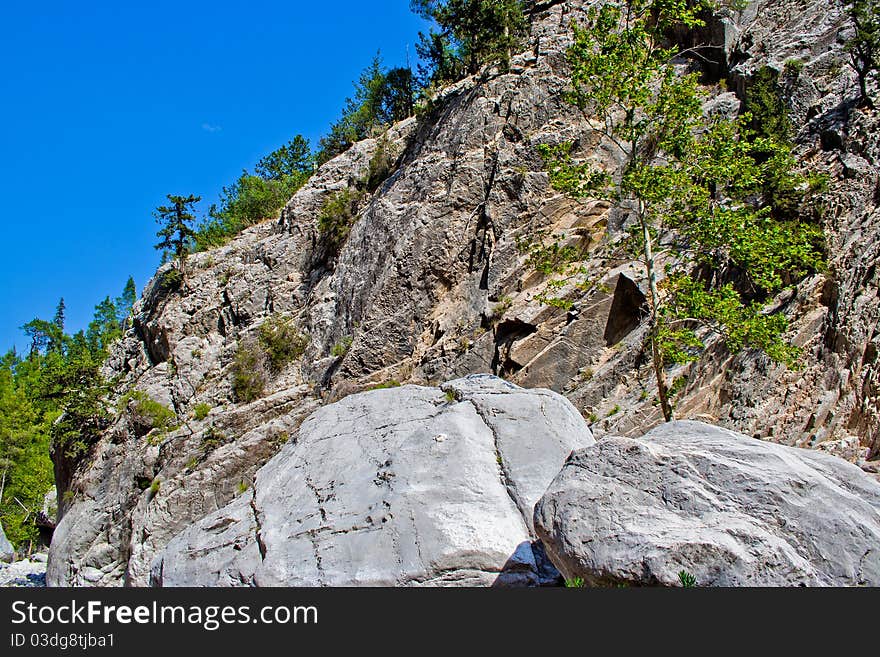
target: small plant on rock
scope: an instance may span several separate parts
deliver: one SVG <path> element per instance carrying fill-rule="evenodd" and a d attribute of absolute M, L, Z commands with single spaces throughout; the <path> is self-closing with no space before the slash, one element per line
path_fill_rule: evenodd
<path fill-rule="evenodd" d="M 240 402 L 249 403 L 261 397 L 268 382 L 268 375 L 265 355 L 256 340 L 251 339 L 240 342 L 232 364 L 232 379 L 233 389 L 236 399 Z"/>
<path fill-rule="evenodd" d="M 683 570 L 678 573 L 679 582 L 683 588 L 691 588 L 696 587 L 696 580 L 695 576 L 691 574 L 684 570 Z"/>
<path fill-rule="evenodd" d="M 263 349 L 270 368 L 275 373 L 279 372 L 289 364 L 302 356 L 309 342 L 308 337 L 299 333 L 294 324 L 292 319 L 275 315 L 265 320 L 261 325 L 258 332 L 258 338 L 260 345 Z"/>
<path fill-rule="evenodd" d="M 331 356 L 338 358 L 343 358 L 349 351 L 353 343 L 353 336 L 346 336 L 333 346 L 331 350 Z"/>
<path fill-rule="evenodd" d="M 203 403 L 199 403 L 194 407 L 193 411 L 193 415 L 196 420 L 201 421 L 208 417 L 209 412 L 210 414 L 211 407 L 209 404 Z"/>

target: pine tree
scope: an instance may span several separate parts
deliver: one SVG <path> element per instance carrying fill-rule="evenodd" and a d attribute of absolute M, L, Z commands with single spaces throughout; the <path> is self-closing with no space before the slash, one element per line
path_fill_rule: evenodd
<path fill-rule="evenodd" d="M 849 10 L 849 15 L 856 33 L 848 43 L 850 54 L 850 64 L 857 74 L 860 93 L 860 102 L 871 109 L 875 107 L 868 90 L 868 82 L 870 78 L 880 72 L 880 2 L 876 0 L 853 0 Z"/>
<path fill-rule="evenodd" d="M 439 33 L 432 30 L 426 35 L 422 34 L 417 49 L 421 58 L 429 63 L 428 69 L 422 69 L 428 81 L 440 83 L 454 81 L 466 75 L 477 73 L 483 65 L 491 63 L 508 64 L 514 51 L 526 34 L 528 26 L 523 2 L 519 0 L 411 0 L 411 9 L 420 16 L 437 24 Z"/>
<path fill-rule="evenodd" d="M 161 227 L 156 236 L 162 239 L 154 247 L 163 251 L 163 256 L 170 254 L 177 260 L 177 265 L 181 283 L 186 285 L 186 259 L 191 245 L 197 233 L 190 225 L 195 221 L 195 217 L 192 213 L 192 206 L 202 198 L 195 196 L 166 195 L 172 205 L 160 206 L 153 213 Z"/>
<path fill-rule="evenodd" d="M 117 311 L 117 318 L 124 331 L 127 328 L 133 306 L 137 298 L 137 292 L 135 282 L 133 277 L 129 277 L 123 290 L 121 296 L 117 298 L 115 303 Z"/>
<path fill-rule="evenodd" d="M 308 177 L 314 169 L 314 157 L 308 140 L 301 135 L 297 135 L 286 144 L 261 159 L 255 167 L 255 174 L 265 180 L 279 181 L 292 177 Z"/>

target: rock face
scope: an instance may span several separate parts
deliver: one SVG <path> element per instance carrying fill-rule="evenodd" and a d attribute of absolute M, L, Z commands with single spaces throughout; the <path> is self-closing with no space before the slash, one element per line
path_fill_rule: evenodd
<path fill-rule="evenodd" d="M 80 462 L 56 462 L 60 505 L 47 576 L 50 585 L 148 585 L 153 559 L 186 528 L 227 507 L 317 408 L 354 393 L 393 382 L 433 387 L 472 373 L 493 373 L 525 388 L 547 388 L 564 395 L 591 424 L 594 435 L 640 436 L 660 421 L 649 358 L 644 358 L 644 272 L 639 262 L 607 257 L 632 218 L 600 201 L 574 203 L 551 188 L 537 145 L 568 140 L 579 142 L 579 154 L 609 171 L 620 169 L 613 150 L 594 136 L 581 114 L 563 100 L 568 74 L 564 51 L 571 42 L 570 22 L 582 20 L 591 1 L 551 0 L 529 3 L 531 34 L 508 70 L 487 69 L 444 90 L 426 113 L 393 126 L 384 139 L 368 139 L 321 167 L 274 221 L 251 227 L 221 248 L 191 256 L 188 289 L 173 293 L 163 288 L 161 268 L 136 305 L 133 329 L 113 349 L 104 374 L 118 383 L 110 400 L 116 418 Z M 804 349 L 802 368 L 793 372 L 751 351 L 732 356 L 716 341 L 701 362 L 671 370 L 678 418 L 702 419 L 765 440 L 829 451 L 871 469 L 866 460 L 880 456 L 880 213 L 880 114 L 854 107 L 854 77 L 843 45 L 851 33 L 843 2 L 768 0 L 751 3 L 745 11 L 715 16 L 689 46 L 707 41 L 715 48 L 707 78 L 726 81 L 707 88 L 707 111 L 736 112 L 762 66 L 778 72 L 776 89 L 791 111 L 796 157 L 805 167 L 830 179 L 821 203 L 828 240 L 829 267 L 770 301 L 770 310 L 787 315 L 791 341 Z M 239 349 L 253 342 L 263 321 L 275 315 L 289 320 L 310 342 L 301 358 L 266 376 L 265 396 L 248 402 L 235 395 L 233 368 Z M 387 178 L 361 201 L 349 237 L 337 255 L 326 252 L 317 217 L 332 195 L 363 182 L 380 148 L 394 161 Z M 552 278 L 536 272 L 523 245 L 538 236 L 546 247 L 557 242 L 582 248 L 592 287 L 552 287 Z M 175 412 L 175 428 L 154 430 L 122 403 L 135 390 Z M 566 298 L 573 305 L 567 310 L 542 303 L 543 295 Z"/>
<path fill-rule="evenodd" d="M 680 570 L 694 575 L 699 586 L 878 586 L 880 580 L 880 484 L 852 464 L 826 454 L 768 443 L 698 422 L 680 421 L 656 428 L 641 439 L 610 437 L 572 455 L 535 509 L 535 525 L 549 556 L 567 578 L 582 578 L 591 585 L 677 585 Z"/>
<path fill-rule="evenodd" d="M 0 562 L 11 562 L 14 558 L 15 553 L 14 548 L 7 538 L 1 524 L 0 527 Z"/>
<path fill-rule="evenodd" d="M 410 386 L 356 394 L 316 411 L 302 425 L 290 444 L 257 473 L 253 489 L 175 537 L 153 562 L 152 584 L 164 586 L 244 586 L 538 585 L 557 582 L 558 575 L 535 544 L 531 509 L 571 451 L 595 443 L 583 419 L 565 398 L 546 390 L 526 391 L 492 376 L 474 376 L 444 384 L 441 389 Z"/>

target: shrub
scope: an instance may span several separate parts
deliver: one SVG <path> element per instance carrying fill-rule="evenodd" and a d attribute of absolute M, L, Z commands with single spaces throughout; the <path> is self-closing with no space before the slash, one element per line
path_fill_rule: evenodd
<path fill-rule="evenodd" d="M 379 390 L 396 388 L 401 387 L 401 383 L 398 381 L 393 379 L 370 387 L 366 390 L 372 391 L 375 390 Z"/>
<path fill-rule="evenodd" d="M 233 390 L 237 401 L 247 403 L 255 400 L 262 396 L 268 380 L 267 368 L 264 354 L 257 342 L 251 339 L 239 343 L 232 365 L 232 376 Z"/>
<path fill-rule="evenodd" d="M 301 357 L 305 351 L 309 341 L 308 337 L 299 333 L 290 318 L 285 318 L 276 315 L 266 319 L 261 325 L 258 332 L 258 339 L 272 372 L 277 373 L 284 369 L 288 364 Z"/>
<path fill-rule="evenodd" d="M 229 438 L 212 424 L 204 433 L 202 439 L 202 447 L 205 453 L 208 453 L 229 442 Z"/>
<path fill-rule="evenodd" d="M 349 187 L 331 196 L 324 204 L 318 217 L 318 227 L 322 240 L 331 256 L 335 256 L 346 242 L 351 228 L 357 216 L 358 206 L 363 195 L 361 191 Z"/>
<path fill-rule="evenodd" d="M 350 336 L 346 336 L 333 346 L 331 350 L 331 355 L 337 358 L 342 358 L 348 353 L 353 343 L 353 338 Z"/>
<path fill-rule="evenodd" d="M 792 130 L 792 125 L 788 115 L 788 110 L 780 94 L 778 84 L 778 72 L 769 67 L 765 66 L 757 71 L 746 93 L 745 109 L 751 116 L 750 128 L 755 131 L 756 135 L 784 143 L 790 141 Z"/>
<path fill-rule="evenodd" d="M 394 151 L 387 137 L 387 132 L 378 141 L 376 150 L 370 161 L 368 171 L 364 180 L 364 184 L 368 192 L 372 193 L 379 188 L 388 177 L 392 170 L 396 159 Z"/>
<path fill-rule="evenodd" d="M 178 269 L 172 268 L 165 272 L 160 279 L 159 284 L 160 289 L 167 292 L 175 292 L 181 289 L 183 282 L 183 275 Z"/>
<path fill-rule="evenodd" d="M 123 397 L 120 403 L 121 407 L 127 407 L 133 422 L 138 426 L 145 427 L 149 430 L 157 430 L 161 433 L 173 430 L 177 427 L 177 416 L 172 410 L 151 398 L 147 393 L 139 390 L 132 390 Z"/>
<path fill-rule="evenodd" d="M 203 403 L 199 403 L 194 407 L 193 412 L 194 418 L 199 421 L 204 420 L 208 415 L 210 413 L 211 407 L 209 404 Z"/>

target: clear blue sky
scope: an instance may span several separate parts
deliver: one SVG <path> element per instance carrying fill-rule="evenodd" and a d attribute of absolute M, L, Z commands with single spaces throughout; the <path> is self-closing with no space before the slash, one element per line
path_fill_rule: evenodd
<path fill-rule="evenodd" d="M 159 262 L 152 211 L 168 193 L 201 195 L 203 212 L 223 188 L 263 156 L 300 132 L 316 144 L 353 90 L 352 83 L 379 49 L 386 65 L 403 65 L 425 23 L 409 11 L 409 0 L 307 2 L 271 0 L 156 0 L 145 2 L 45 0 L 40 2 L 7 2 L 0 9 L 0 200 L 5 249 L 0 265 L 0 349 L 28 347 L 19 327 L 37 315 L 51 320 L 58 298 L 65 297 L 69 332 L 86 326 L 99 299 L 119 294 L 128 276 L 133 275 L 139 292 Z"/>

